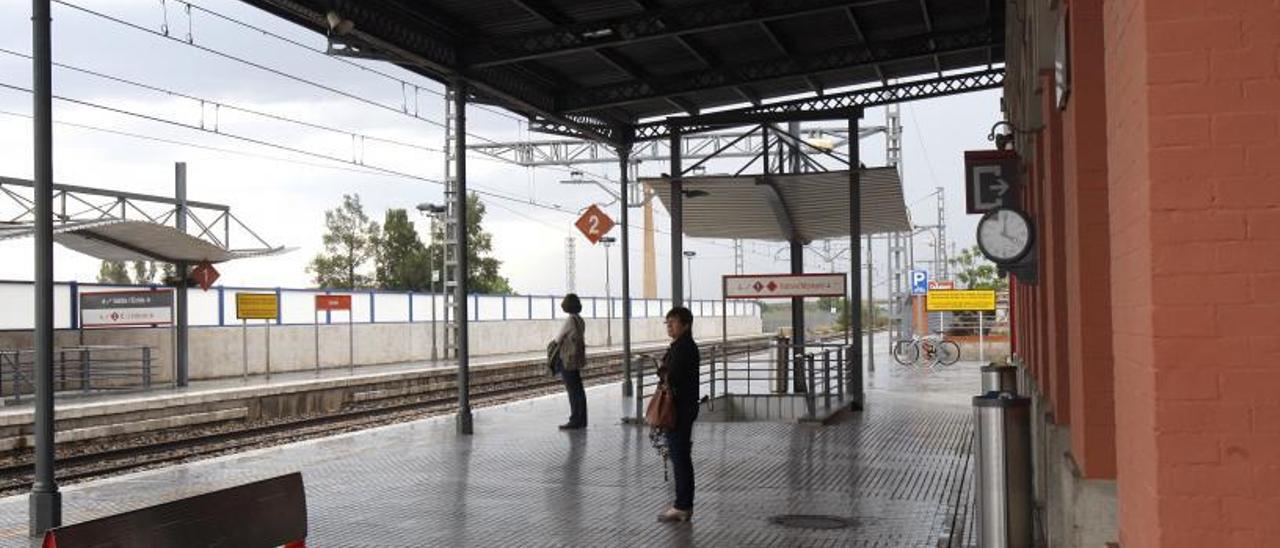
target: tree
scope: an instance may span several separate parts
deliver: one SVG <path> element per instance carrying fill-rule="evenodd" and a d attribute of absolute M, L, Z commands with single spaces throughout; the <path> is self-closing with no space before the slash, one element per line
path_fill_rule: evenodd
<path fill-rule="evenodd" d="M 97 280 L 99 283 L 112 284 L 128 284 L 143 285 L 164 282 L 174 277 L 176 271 L 174 265 L 167 263 L 159 263 L 152 261 L 120 261 L 102 260 Z"/>
<path fill-rule="evenodd" d="M 1007 280 L 1000 277 L 995 265 L 986 259 L 977 246 L 974 246 L 961 251 L 959 255 L 949 260 L 956 280 L 967 289 L 986 289 L 1003 290 L 1007 288 Z"/>
<path fill-rule="evenodd" d="M 471 292 L 489 294 L 511 294 L 512 290 L 508 280 L 500 275 L 501 261 L 488 255 L 492 252 L 492 236 L 481 227 L 487 209 L 475 194 L 470 194 L 467 200 L 467 220 L 469 249 L 468 258 L 468 285 Z M 444 223 L 438 223 L 433 232 L 433 244 L 427 249 L 438 259 L 444 256 L 441 252 L 444 235 Z"/>
<path fill-rule="evenodd" d="M 378 224 L 369 220 L 364 211 L 358 195 L 344 195 L 342 204 L 337 208 L 326 211 L 325 216 L 326 232 L 323 237 L 324 251 L 316 256 L 307 269 L 318 286 L 325 288 L 361 288 L 371 286 L 372 278 L 360 272 L 367 262 L 375 257 L 380 230 Z"/>
<path fill-rule="evenodd" d="M 377 240 L 376 275 L 378 286 L 383 289 L 418 291 L 429 288 L 431 266 L 427 258 L 427 249 L 422 243 L 414 226 L 404 209 L 390 209 L 386 213 L 381 235 Z"/>
<path fill-rule="evenodd" d="M 99 273 L 97 277 L 97 282 L 105 284 L 131 284 L 130 276 L 124 261 L 119 261 L 103 260 L 101 264 Z"/>

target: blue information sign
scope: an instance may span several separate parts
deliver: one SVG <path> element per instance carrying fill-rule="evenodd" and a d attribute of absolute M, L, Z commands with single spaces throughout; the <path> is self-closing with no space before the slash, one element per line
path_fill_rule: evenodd
<path fill-rule="evenodd" d="M 912 270 L 910 273 L 910 282 L 912 295 L 926 295 L 928 292 L 928 275 L 926 270 Z"/>

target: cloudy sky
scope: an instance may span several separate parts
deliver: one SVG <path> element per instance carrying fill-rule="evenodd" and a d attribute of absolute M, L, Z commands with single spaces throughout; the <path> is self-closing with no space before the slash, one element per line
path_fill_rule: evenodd
<path fill-rule="evenodd" d="M 298 249 L 282 256 L 242 261 L 219 266 L 227 285 L 308 287 L 307 262 L 320 250 L 324 211 L 339 203 L 343 194 L 359 193 L 370 216 L 380 221 L 386 210 L 442 199 L 443 146 L 441 85 L 386 64 L 345 62 L 316 53 L 324 48 L 323 37 L 232 0 L 193 0 L 191 11 L 175 0 L 72 0 L 54 5 L 54 60 L 71 68 L 54 68 L 54 93 L 78 102 L 54 100 L 54 163 L 57 182 L 170 196 L 175 161 L 188 163 L 189 199 L 229 205 L 236 216 L 270 242 Z M 553 294 L 565 291 L 565 238 L 574 234 L 571 224 L 579 209 L 611 199 L 595 187 L 561 185 L 568 168 L 529 169 L 473 156 L 468 165 L 470 187 L 501 194 L 513 199 L 484 198 L 490 214 L 486 220 L 505 274 L 520 293 Z M 903 105 L 904 192 L 916 224 L 934 224 L 937 215 L 934 188 L 945 187 L 949 236 L 961 248 L 972 244 L 976 217 L 964 215 L 962 152 L 991 146 L 984 137 L 999 114 L 998 90 Z M 31 178 L 31 95 L 11 87 L 30 89 L 30 6 L 28 2 L 0 1 L 0 176 Z M 719 276 L 734 269 L 730 241 L 686 240 L 686 248 L 698 251 L 693 278 L 695 295 L 710 295 L 717 289 Z M 547 138 L 527 131 L 519 117 L 492 108 L 469 111 L 471 141 Z M 577 284 L 580 294 L 604 294 L 604 251 L 578 238 Z M 0 241 L 0 280 L 31 279 L 31 240 Z M 93 281 L 99 261 L 58 247 L 55 255 L 57 280 Z M 787 269 L 779 244 L 757 242 L 748 244 L 747 271 L 773 272 Z M 868 166 L 884 163 L 884 139 L 874 137 L 862 140 L 862 155 Z M 666 292 L 667 235 L 658 234 L 659 291 Z M 304 126 L 237 111 L 230 106 L 296 119 L 339 131 Z M 930 237 L 917 238 L 917 257 L 932 254 Z M 578 168 L 613 179 L 612 165 Z M 640 250 L 633 250 L 636 294 L 640 291 Z M 867 112 L 866 124 L 884 124 L 882 109 Z M 826 270 L 826 263 L 809 252 L 806 268 Z M 238 23 L 259 27 L 300 44 L 291 44 Z M 642 175 L 655 175 L 666 166 L 641 165 Z M 670 223 L 659 205 L 657 226 L 664 232 Z M 164 91 L 150 90 L 102 77 L 130 80 Z M 150 120 L 101 108 L 105 107 L 150 116 Z M 352 139 L 354 133 L 397 142 Z M 709 171 L 731 169 L 728 164 L 710 164 Z M 232 245 L 250 243 L 237 233 Z M 11 204 L 0 202 L 0 213 L 11 211 Z M 617 289 L 616 247 L 613 273 Z"/>

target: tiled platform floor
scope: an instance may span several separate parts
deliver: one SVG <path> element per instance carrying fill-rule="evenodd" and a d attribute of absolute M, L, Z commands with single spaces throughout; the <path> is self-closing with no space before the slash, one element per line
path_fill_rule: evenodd
<path fill-rule="evenodd" d="M 614 383 L 589 390 L 591 427 L 568 434 L 554 428 L 567 415 L 564 396 L 541 398 L 477 411 L 475 437 L 455 436 L 451 417 L 415 422 L 98 481 L 64 488 L 65 519 L 72 522 L 300 469 L 305 474 L 310 520 L 308 546 L 937 546 L 956 525 L 954 506 L 970 478 L 971 414 L 968 397 L 978 391 L 977 363 L 964 363 L 927 374 L 900 368 L 881 356 L 877 373 L 868 376 L 868 408 L 844 423 L 827 427 L 779 423 L 699 423 L 693 439 L 698 488 L 694 523 L 675 525 L 654 523 L 655 514 L 671 499 L 671 483 L 664 483 L 662 465 L 641 428 L 619 424 L 623 410 L 631 408 Z M 26 495 L 0 499 L 0 546 L 26 546 Z M 826 531 L 787 529 L 767 521 L 777 514 L 826 514 L 852 519 L 853 527 Z"/>

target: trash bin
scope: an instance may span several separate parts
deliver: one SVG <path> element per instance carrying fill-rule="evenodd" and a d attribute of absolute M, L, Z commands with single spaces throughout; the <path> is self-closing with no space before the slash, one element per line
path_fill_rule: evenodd
<path fill-rule="evenodd" d="M 1017 368 L 1012 366 L 1004 366 L 993 364 L 981 367 L 981 374 L 982 394 L 986 395 L 1003 392 L 1018 395 L 1017 384 Z"/>
<path fill-rule="evenodd" d="M 1018 397 L 1008 393 L 994 393 L 973 398 L 976 432 L 975 496 L 977 508 L 977 530 L 978 546 L 982 548 L 1016 548 L 1032 546 L 1033 539 L 1031 450 L 1030 431 L 1030 399 Z"/>

